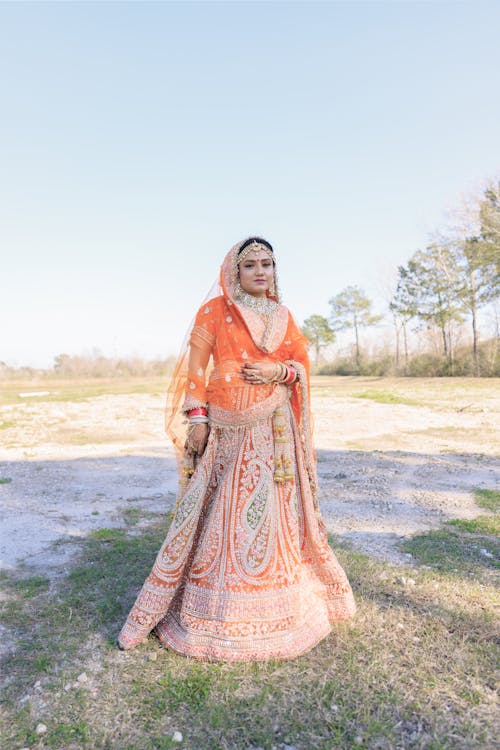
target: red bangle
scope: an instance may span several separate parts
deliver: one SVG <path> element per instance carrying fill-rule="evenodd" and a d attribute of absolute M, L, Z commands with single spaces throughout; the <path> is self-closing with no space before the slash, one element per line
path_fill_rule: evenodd
<path fill-rule="evenodd" d="M 208 412 L 207 408 L 203 407 L 198 407 L 188 410 L 188 415 L 191 416 L 200 415 L 204 416 L 208 416 Z"/>
<path fill-rule="evenodd" d="M 296 372 L 294 368 L 290 366 L 287 366 L 288 374 L 284 382 L 286 384 L 290 384 L 295 380 L 296 376 Z"/>

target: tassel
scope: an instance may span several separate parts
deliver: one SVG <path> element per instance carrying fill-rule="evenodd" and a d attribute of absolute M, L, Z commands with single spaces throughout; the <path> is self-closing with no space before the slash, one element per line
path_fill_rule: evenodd
<path fill-rule="evenodd" d="M 274 481 L 278 483 L 283 483 L 288 481 L 293 482 L 295 478 L 292 466 L 291 452 L 290 448 L 291 442 L 287 427 L 287 423 L 285 419 L 285 415 L 282 407 L 278 407 L 273 414 L 274 452 Z"/>

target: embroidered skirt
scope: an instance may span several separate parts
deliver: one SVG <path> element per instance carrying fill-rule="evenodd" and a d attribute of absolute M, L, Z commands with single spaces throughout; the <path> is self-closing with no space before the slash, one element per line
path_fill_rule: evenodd
<path fill-rule="evenodd" d="M 275 482 L 275 448 L 272 413 L 248 423 L 228 426 L 212 426 L 205 451 L 177 505 L 172 522 L 155 562 L 119 635 L 119 643 L 125 649 L 135 647 L 154 629 L 164 645 L 182 654 L 208 660 L 257 660 L 293 658 L 307 652 L 331 631 L 331 623 L 353 617 L 356 607 L 348 579 L 328 543 L 326 529 L 314 501 L 298 429 L 290 406 L 286 402 L 282 409 L 291 440 L 293 481 Z"/>

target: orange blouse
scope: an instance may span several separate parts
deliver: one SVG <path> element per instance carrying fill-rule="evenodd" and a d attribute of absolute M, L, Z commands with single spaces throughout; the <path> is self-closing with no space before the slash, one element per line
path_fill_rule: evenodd
<path fill-rule="evenodd" d="M 271 352 L 262 350 L 255 342 L 238 308 L 221 295 L 210 300 L 198 310 L 190 337 L 190 351 L 183 411 L 202 405 L 212 404 L 225 409 L 239 411 L 267 398 L 276 387 L 276 383 L 248 384 L 239 373 L 241 365 L 246 362 L 260 361 L 277 362 L 295 361 L 304 367 L 309 378 L 309 362 L 307 350 L 309 342 L 296 325 L 290 312 L 282 304 L 273 315 L 283 317 L 281 331 L 284 335 L 279 344 L 280 331 L 276 331 L 278 347 Z M 296 417 L 300 420 L 300 404 L 293 404 Z M 297 383 L 290 388 L 295 392 Z"/>

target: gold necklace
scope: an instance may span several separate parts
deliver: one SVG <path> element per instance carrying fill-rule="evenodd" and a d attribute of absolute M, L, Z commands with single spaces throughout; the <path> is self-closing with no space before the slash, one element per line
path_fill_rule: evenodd
<path fill-rule="evenodd" d="M 237 300 L 239 304 L 241 304 L 251 309 L 259 314 L 267 316 L 271 314 L 279 307 L 277 302 L 267 297 L 257 297 L 248 293 L 243 290 L 238 291 Z"/>

